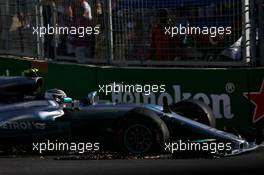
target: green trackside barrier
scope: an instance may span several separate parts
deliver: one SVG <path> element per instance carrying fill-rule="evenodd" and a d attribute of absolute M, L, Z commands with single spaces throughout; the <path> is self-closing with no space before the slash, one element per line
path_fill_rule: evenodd
<path fill-rule="evenodd" d="M 106 69 L 99 69 L 98 78 L 98 82 L 103 85 L 110 84 L 114 82 L 126 84 L 159 84 L 157 85 L 166 84 L 166 93 L 152 94 L 146 97 L 144 94 L 130 93 L 120 94 L 122 93 L 114 93 L 108 96 L 113 102 L 128 103 L 153 103 L 162 105 L 162 99 L 165 95 L 172 104 L 181 100 L 188 99 L 197 99 L 202 101 L 211 106 L 214 111 L 217 121 L 218 126 L 248 126 L 252 119 L 249 115 L 250 111 L 250 106 L 247 99 L 243 95 L 248 90 L 248 71 L 244 69 L 187 69 L 136 69 L 130 68 L 126 69 L 118 68 L 110 68 Z"/>
<path fill-rule="evenodd" d="M 0 75 L 8 75 L 10 76 L 21 75 L 23 71 L 30 68 L 30 62 L 26 60 L 16 59 L 12 59 L 0 57 Z"/>
<path fill-rule="evenodd" d="M 261 94 L 261 86 L 264 79 L 264 68 L 241 68 L 219 69 L 209 69 L 203 68 L 199 69 L 163 68 L 165 69 L 153 68 L 122 68 L 100 67 L 95 67 L 73 64 L 53 63 L 49 63 L 45 66 L 39 66 L 35 62 L 31 62 L 9 59 L 3 59 L 0 63 L 0 73 L 4 74 L 5 70 L 10 69 L 11 75 L 19 75 L 24 69 L 35 67 L 40 70 L 40 76 L 44 76 L 45 84 L 44 89 L 55 88 L 59 88 L 64 90 L 71 97 L 78 99 L 86 95 L 91 91 L 99 91 L 99 85 L 108 85 L 114 83 L 133 85 L 137 84 L 146 85 L 146 84 L 153 85 L 166 85 L 166 92 L 162 93 L 151 94 L 147 96 L 142 93 L 113 93 L 106 95 L 101 92 L 99 94 L 102 99 L 120 103 L 145 103 L 162 104 L 162 99 L 165 95 L 170 102 L 176 103 L 181 100 L 188 99 L 197 99 L 202 101 L 211 106 L 217 119 L 217 127 L 222 128 L 226 126 L 242 128 L 251 127 L 264 128 L 264 92 Z M 256 99 L 263 98 L 256 105 L 249 100 L 247 93 L 257 94 Z"/>
<path fill-rule="evenodd" d="M 49 63 L 48 66 L 48 72 L 40 72 L 40 76 L 44 77 L 44 89 L 56 88 L 63 89 L 69 97 L 73 97 L 75 99 L 79 99 L 85 96 L 91 91 L 96 91 L 97 89 L 97 79 L 96 81 L 97 68 L 95 67 L 90 67 L 78 65 L 66 64 L 53 63 Z"/>
<path fill-rule="evenodd" d="M 70 97 L 79 98 L 83 97 L 91 91 L 97 91 L 97 67 L 91 67 L 81 65 L 71 64 L 50 63 L 37 61 L 5 58 L 0 58 L 0 75 L 19 76 L 26 70 L 32 68 L 36 68 L 39 70 L 38 75 L 44 77 L 44 85 L 43 90 L 53 88 L 59 88 L 64 90 Z"/>

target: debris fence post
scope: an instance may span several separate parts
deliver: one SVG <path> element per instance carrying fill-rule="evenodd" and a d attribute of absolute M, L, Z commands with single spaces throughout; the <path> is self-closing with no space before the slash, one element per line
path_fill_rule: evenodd
<path fill-rule="evenodd" d="M 110 64 L 112 63 L 114 59 L 114 55 L 113 50 L 114 50 L 113 43 L 113 29 L 112 12 L 112 0 L 108 0 L 106 1 L 107 3 L 107 26 L 108 30 L 107 28 L 108 34 L 107 33 L 108 45 L 108 63 Z"/>

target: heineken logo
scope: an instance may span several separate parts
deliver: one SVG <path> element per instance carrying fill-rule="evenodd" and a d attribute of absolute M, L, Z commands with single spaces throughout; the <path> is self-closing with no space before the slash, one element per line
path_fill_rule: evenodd
<path fill-rule="evenodd" d="M 172 93 L 165 92 L 163 93 L 158 94 L 150 93 L 150 95 L 146 95 L 143 93 L 133 93 L 129 92 L 123 93 L 112 93 L 112 102 L 119 103 L 127 103 L 132 104 L 130 103 L 143 104 L 155 104 L 162 105 L 163 103 L 163 97 L 167 97 L 168 101 L 170 104 L 179 102 L 180 101 L 190 99 L 199 100 L 210 106 L 211 106 L 212 109 L 216 118 L 219 119 L 233 119 L 234 115 L 232 111 L 231 99 L 229 95 L 229 94 L 234 92 L 235 88 L 234 84 L 231 83 L 226 85 L 226 93 L 218 94 L 206 94 L 202 92 L 197 93 L 189 92 L 184 91 L 181 85 L 173 85 L 172 88 L 173 89 Z"/>

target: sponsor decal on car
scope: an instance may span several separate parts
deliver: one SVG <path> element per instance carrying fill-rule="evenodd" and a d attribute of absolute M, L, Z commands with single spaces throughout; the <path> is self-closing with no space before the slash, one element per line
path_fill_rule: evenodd
<path fill-rule="evenodd" d="M 35 129 L 42 130 L 46 128 L 46 124 L 44 123 L 33 123 L 24 121 L 22 122 L 13 122 L 7 121 L 9 122 L 0 122 L 0 129 L 5 130 L 30 130 Z"/>

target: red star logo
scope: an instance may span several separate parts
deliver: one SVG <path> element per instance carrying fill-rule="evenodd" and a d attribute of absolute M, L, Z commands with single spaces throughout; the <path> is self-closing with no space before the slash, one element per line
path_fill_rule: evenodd
<path fill-rule="evenodd" d="M 255 123 L 262 119 L 263 117 L 264 119 L 264 82 L 263 80 L 261 88 L 259 92 L 254 92 L 244 93 L 244 96 L 248 99 L 255 105 L 255 109 L 253 117 L 253 123 Z"/>

